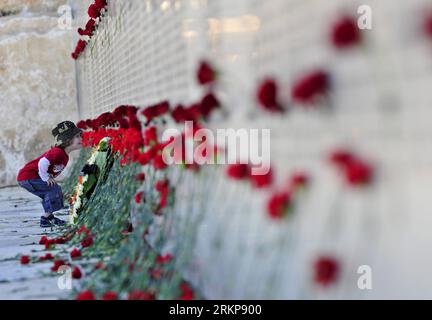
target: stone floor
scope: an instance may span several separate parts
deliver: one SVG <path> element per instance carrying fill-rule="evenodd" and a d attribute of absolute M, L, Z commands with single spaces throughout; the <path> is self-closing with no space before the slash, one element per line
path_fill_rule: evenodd
<path fill-rule="evenodd" d="M 18 187 L 9 187 L 7 188 L 0 188 L 0 299 L 59 299 L 67 297 L 69 291 L 60 289 L 57 283 L 61 275 L 51 273 L 49 268 L 53 265 L 52 261 L 41 263 L 32 263 L 28 265 L 20 265 L 20 255 L 23 254 L 35 257 L 43 256 L 47 253 L 42 246 L 38 244 L 42 235 L 52 236 L 55 231 L 48 229 L 43 229 L 39 227 L 39 220 L 43 210 L 39 198 Z M 67 221 L 67 210 L 63 210 L 55 213 L 63 219 Z M 51 253 L 55 254 L 55 250 Z"/>

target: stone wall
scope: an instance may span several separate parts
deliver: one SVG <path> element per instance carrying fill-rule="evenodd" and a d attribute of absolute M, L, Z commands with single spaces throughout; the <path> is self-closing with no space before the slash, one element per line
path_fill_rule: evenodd
<path fill-rule="evenodd" d="M 75 74 L 74 63 L 70 56 L 72 45 L 72 35 L 75 30 L 63 30 L 58 27 L 58 17 L 57 8 L 66 3 L 66 0 L 0 0 L 0 35 L 0 110 L 2 122 L 0 129 L 0 186 L 15 184 L 16 175 L 20 168 L 27 162 L 47 151 L 54 142 L 50 130 L 59 122 L 67 119 L 77 121 Z"/>

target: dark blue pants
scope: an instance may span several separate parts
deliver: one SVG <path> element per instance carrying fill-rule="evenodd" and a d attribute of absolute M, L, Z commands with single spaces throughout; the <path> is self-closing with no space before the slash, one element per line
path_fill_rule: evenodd
<path fill-rule="evenodd" d="M 33 179 L 31 180 L 26 180 L 18 182 L 20 186 L 35 195 L 41 198 L 42 205 L 46 213 L 52 213 L 59 210 L 63 208 L 63 194 L 60 186 L 56 184 L 50 187 L 47 183 L 40 179 Z"/>

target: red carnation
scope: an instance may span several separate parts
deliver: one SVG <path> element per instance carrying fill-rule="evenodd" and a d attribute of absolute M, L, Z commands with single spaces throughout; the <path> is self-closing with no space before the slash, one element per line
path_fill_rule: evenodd
<path fill-rule="evenodd" d="M 71 251 L 70 255 L 72 259 L 78 258 L 82 256 L 81 251 L 76 248 L 75 248 Z"/>
<path fill-rule="evenodd" d="M 45 245 L 45 244 L 47 241 L 48 240 L 46 236 L 42 236 L 39 242 L 40 245 Z"/>
<path fill-rule="evenodd" d="M 55 243 L 58 244 L 65 244 L 67 241 L 68 240 L 63 237 L 58 237 L 60 238 L 55 239 Z"/>
<path fill-rule="evenodd" d="M 96 19 L 101 16 L 101 8 L 96 5 L 97 4 L 93 4 L 89 6 L 88 10 L 88 14 L 91 18 Z"/>
<path fill-rule="evenodd" d="M 72 272 L 72 278 L 75 279 L 81 279 L 82 275 L 81 270 L 80 271 L 79 267 L 75 267 Z"/>
<path fill-rule="evenodd" d="M 351 185 L 354 186 L 366 185 L 371 183 L 373 176 L 373 170 L 371 166 L 359 160 L 349 162 L 346 168 L 345 174 L 347 182 Z"/>
<path fill-rule="evenodd" d="M 145 180 L 145 174 L 143 173 L 141 173 L 137 175 L 136 174 L 135 179 L 140 182 L 144 182 Z"/>
<path fill-rule="evenodd" d="M 186 283 L 182 283 L 181 285 L 180 283 L 180 288 L 182 292 L 182 296 L 181 296 L 177 299 L 182 300 L 193 300 L 194 298 L 194 293 L 190 286 Z"/>
<path fill-rule="evenodd" d="M 290 179 L 289 186 L 290 189 L 294 191 L 300 188 L 306 187 L 309 182 L 309 177 L 306 173 L 300 172 L 299 173 L 295 173 Z"/>
<path fill-rule="evenodd" d="M 81 35 L 85 35 L 91 37 L 93 34 L 96 28 L 95 25 L 95 20 L 91 19 L 87 22 L 85 29 L 84 30 L 81 28 L 78 29 L 78 33 Z"/>
<path fill-rule="evenodd" d="M 330 157 L 330 161 L 338 167 L 341 171 L 345 178 L 347 183 L 352 186 L 357 186 L 370 184 L 372 181 L 374 172 L 372 166 L 357 157 L 350 152 L 345 150 L 339 150 L 332 153 Z"/>
<path fill-rule="evenodd" d="M 280 219 L 284 217 L 287 213 L 291 207 L 291 197 L 290 193 L 286 192 L 281 192 L 283 193 L 278 193 L 273 195 L 269 200 L 267 204 L 267 211 L 270 217 L 274 219 Z"/>
<path fill-rule="evenodd" d="M 264 188 L 272 184 L 273 178 L 272 170 L 271 169 L 265 174 L 259 175 L 255 175 L 251 174 L 250 177 L 251 181 L 253 186 L 257 188 Z"/>
<path fill-rule="evenodd" d="M 92 292 L 92 291 L 87 290 L 89 291 L 84 291 L 77 295 L 75 299 L 78 300 L 96 300 L 96 298 Z"/>
<path fill-rule="evenodd" d="M 95 4 L 97 8 L 98 7 L 100 9 L 102 9 L 106 7 L 107 5 L 107 1 L 105 0 L 95 0 Z"/>
<path fill-rule="evenodd" d="M 86 122 L 82 120 L 80 121 L 75 125 L 79 128 L 85 130 L 87 128 L 86 123 Z"/>
<path fill-rule="evenodd" d="M 197 79 L 199 84 L 204 85 L 209 84 L 214 82 L 216 78 L 216 74 L 214 70 L 210 64 L 204 61 L 202 61 L 198 69 L 197 74 Z"/>
<path fill-rule="evenodd" d="M 424 24 L 424 30 L 427 37 L 432 40 L 432 11 L 426 18 Z"/>
<path fill-rule="evenodd" d="M 46 250 L 50 250 L 55 248 L 56 240 L 54 239 L 47 239 L 45 243 L 45 248 Z"/>
<path fill-rule="evenodd" d="M 158 170 L 162 170 L 166 169 L 168 165 L 167 165 L 163 159 L 162 154 L 163 153 L 159 152 L 154 156 L 152 164 L 154 169 Z"/>
<path fill-rule="evenodd" d="M 84 224 L 77 232 L 78 236 L 79 235 L 82 233 L 86 233 L 84 234 L 89 235 L 90 232 L 89 231 Z"/>
<path fill-rule="evenodd" d="M 142 198 L 143 194 L 143 192 L 140 192 L 136 194 L 135 197 L 135 201 L 137 204 L 141 203 Z"/>
<path fill-rule="evenodd" d="M 130 292 L 128 296 L 128 300 L 155 300 L 155 296 L 154 294 L 138 290 L 137 290 Z"/>
<path fill-rule="evenodd" d="M 161 264 L 167 263 L 168 262 L 172 260 L 173 258 L 174 257 L 170 254 L 167 254 L 163 256 L 159 255 L 158 255 L 156 259 L 156 263 Z"/>
<path fill-rule="evenodd" d="M 156 279 L 160 279 L 162 277 L 162 273 L 161 269 L 157 268 L 149 268 L 148 270 L 148 274 L 149 274 L 151 278 Z"/>
<path fill-rule="evenodd" d="M 341 168 L 343 168 L 347 166 L 354 158 L 354 155 L 350 152 L 346 150 L 335 150 L 330 156 L 330 161 L 334 164 Z"/>
<path fill-rule="evenodd" d="M 169 191 L 169 184 L 168 180 L 165 179 L 165 180 L 158 181 L 155 186 L 155 188 L 160 194 L 159 209 L 161 209 L 165 207 L 167 202 L 167 199 Z"/>
<path fill-rule="evenodd" d="M 248 178 L 250 174 L 250 168 L 248 164 L 233 164 L 228 166 L 226 172 L 228 176 L 234 179 L 238 179 L 236 180 Z"/>
<path fill-rule="evenodd" d="M 274 79 L 265 79 L 260 85 L 257 92 L 257 99 L 261 107 L 266 110 L 273 112 L 283 112 L 284 110 L 278 100 L 278 88 L 276 83 Z"/>
<path fill-rule="evenodd" d="M 197 121 L 200 114 L 199 110 L 200 106 L 199 104 L 196 105 L 189 108 L 185 108 L 183 105 L 179 105 L 174 108 L 174 110 L 172 110 L 171 115 L 175 122 L 179 123 L 187 121 L 192 121 L 196 122 Z"/>
<path fill-rule="evenodd" d="M 47 253 L 45 256 L 41 256 L 39 259 L 40 261 L 53 260 L 54 258 L 54 257 L 51 253 Z"/>
<path fill-rule="evenodd" d="M 292 98 L 297 102 L 301 104 L 310 104 L 315 102 L 317 98 L 324 95 L 328 92 L 329 86 L 329 77 L 327 73 L 323 71 L 319 70 L 308 74 L 298 80 L 294 85 L 292 89 Z"/>
<path fill-rule="evenodd" d="M 111 291 L 106 293 L 102 296 L 102 298 L 100 299 L 104 300 L 108 300 L 106 301 L 113 300 L 118 300 L 118 296 L 116 292 L 114 292 Z"/>
<path fill-rule="evenodd" d="M 146 146 L 150 146 L 157 143 L 157 131 L 156 127 L 152 126 L 152 127 L 147 128 L 144 133 L 144 143 Z"/>
<path fill-rule="evenodd" d="M 100 270 L 105 268 L 105 264 L 103 262 L 99 262 L 95 265 L 95 269 L 98 270 Z"/>
<path fill-rule="evenodd" d="M 162 102 L 152 106 L 150 106 L 145 109 L 141 112 L 147 119 L 146 126 L 149 122 L 155 118 L 160 116 L 168 112 L 169 110 L 169 104 L 166 100 Z"/>
<path fill-rule="evenodd" d="M 85 248 L 91 246 L 93 243 L 93 239 L 91 235 L 89 236 L 81 242 L 82 247 Z"/>
<path fill-rule="evenodd" d="M 56 260 L 55 262 L 54 260 L 54 264 L 52 268 L 51 266 L 51 271 L 53 272 L 57 272 L 60 267 L 64 265 L 68 265 L 64 262 L 66 261 L 60 260 Z"/>
<path fill-rule="evenodd" d="M 356 19 L 354 17 L 346 16 L 339 20 L 333 27 L 331 35 L 331 40 L 333 44 L 336 48 L 344 48 L 352 46 L 358 44 L 361 40 L 361 35 L 360 30 L 357 25 Z"/>
<path fill-rule="evenodd" d="M 211 112 L 221 106 L 219 101 L 213 93 L 207 93 L 203 98 L 199 106 L 200 111 L 201 115 L 206 120 L 211 113 Z"/>
<path fill-rule="evenodd" d="M 338 261 L 336 259 L 329 257 L 320 257 L 314 264 L 315 273 L 314 278 L 316 284 L 323 286 L 328 286 L 336 281 L 339 274 L 339 269 L 340 269 Z"/>
<path fill-rule="evenodd" d="M 26 255 L 22 256 L 21 257 L 20 262 L 22 265 L 26 265 L 30 263 L 30 257 Z"/>

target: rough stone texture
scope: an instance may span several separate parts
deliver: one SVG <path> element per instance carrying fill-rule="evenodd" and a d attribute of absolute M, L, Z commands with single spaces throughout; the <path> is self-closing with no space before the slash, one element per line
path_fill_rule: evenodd
<path fill-rule="evenodd" d="M 18 12 L 24 9 L 30 11 L 40 12 L 43 11 L 47 12 L 50 11 L 56 11 L 59 6 L 67 2 L 66 0 L 0 0 L 0 11 L 7 12 Z"/>
<path fill-rule="evenodd" d="M 0 186 L 15 184 L 16 175 L 20 168 L 27 162 L 47 151 L 54 143 L 50 130 L 59 122 L 66 120 L 78 121 L 76 101 L 75 74 L 74 63 L 70 56 L 73 45 L 72 41 L 74 30 L 64 30 L 59 28 L 57 22 L 57 8 L 68 1 L 64 0 L 15 1 L 7 0 L 0 0 L 0 11 L 16 11 L 17 14 L 0 17 L 0 93 L 0 111 L 2 115 L 2 125 L 0 131 Z"/>

